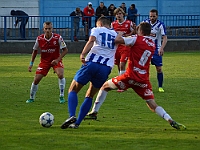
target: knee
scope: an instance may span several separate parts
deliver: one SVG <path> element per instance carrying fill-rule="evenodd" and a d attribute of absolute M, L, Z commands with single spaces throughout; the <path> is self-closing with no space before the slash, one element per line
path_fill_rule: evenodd
<path fill-rule="evenodd" d="M 162 73 L 162 67 L 156 67 L 157 73 Z"/>
<path fill-rule="evenodd" d="M 57 75 L 59 79 L 63 79 L 64 77 L 65 76 L 61 73 L 57 73 Z"/>

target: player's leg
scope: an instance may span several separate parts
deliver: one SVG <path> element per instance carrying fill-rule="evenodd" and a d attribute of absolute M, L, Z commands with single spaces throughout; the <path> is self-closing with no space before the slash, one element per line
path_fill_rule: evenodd
<path fill-rule="evenodd" d="M 103 84 L 103 85 L 99 91 L 95 101 L 92 109 L 90 113 L 89 112 L 86 119 L 97 119 L 97 114 L 101 106 L 105 100 L 107 95 L 108 91 L 116 89 L 125 90 L 130 87 L 127 85 L 128 79 L 126 75 L 127 74 L 123 74 L 123 75 L 118 76 L 109 80 Z"/>
<path fill-rule="evenodd" d="M 44 76 L 45 75 L 40 74 L 36 74 L 34 78 L 34 80 L 32 84 L 31 83 L 30 95 L 30 99 L 27 100 L 26 103 L 30 103 L 34 102 L 36 93 L 38 89 L 38 85 L 40 81 L 41 81 Z"/>
<path fill-rule="evenodd" d="M 158 87 L 158 91 L 160 92 L 164 92 L 163 85 L 163 77 L 162 64 L 163 66 L 162 61 L 162 56 L 154 55 L 152 59 L 151 60 L 151 64 L 154 65 L 155 65 L 157 74 Z"/>
<path fill-rule="evenodd" d="M 78 103 L 78 98 L 77 93 L 81 90 L 84 85 L 83 85 L 79 83 L 73 79 L 73 81 L 72 81 L 68 91 L 68 106 L 69 118 L 65 120 L 61 126 L 62 129 L 65 129 L 69 127 L 69 125 L 75 123 L 77 119 L 76 118 L 76 110 Z"/>
<path fill-rule="evenodd" d="M 162 66 L 156 66 L 157 76 L 158 83 L 159 91 L 160 92 L 164 92 L 163 85 L 163 75 Z"/>
<path fill-rule="evenodd" d="M 108 91 L 110 91 L 112 89 L 117 89 L 117 88 L 113 82 L 112 83 L 112 79 L 111 79 L 107 81 L 103 84 L 103 85 L 99 91 L 95 101 L 93 105 L 93 107 L 91 111 L 91 112 L 88 113 L 86 118 L 84 119 L 92 119 L 96 120 L 97 118 L 97 114 L 101 106 L 105 100 L 108 93 Z"/>
<path fill-rule="evenodd" d="M 53 68 L 58 77 L 58 82 L 60 93 L 59 98 L 59 102 L 62 103 L 60 104 L 65 103 L 64 94 L 66 82 L 66 79 L 64 77 L 64 67 L 61 61 L 55 66 L 53 66 Z"/>
<path fill-rule="evenodd" d="M 85 117 L 89 111 L 92 105 L 92 102 L 93 98 L 95 95 L 99 90 L 99 88 L 95 88 L 91 82 L 90 85 L 85 96 L 85 98 L 81 106 L 80 105 L 80 109 L 77 120 L 74 124 L 76 125 L 73 125 L 73 129 L 75 127 L 77 128 Z"/>
<path fill-rule="evenodd" d="M 178 130 L 181 129 L 186 129 L 186 127 L 184 125 L 177 122 L 173 120 L 169 114 L 160 106 L 157 105 L 154 99 L 149 99 L 151 100 L 146 100 L 147 105 L 150 109 L 151 110 L 154 112 L 155 112 L 161 117 L 170 123 L 170 125 L 174 128 Z"/>
<path fill-rule="evenodd" d="M 120 70 L 119 75 L 120 75 L 124 74 L 126 69 L 126 65 L 129 55 L 129 51 L 130 49 L 125 47 L 121 47 L 123 48 L 120 50 L 120 56 L 121 54 L 120 58 L 120 62 L 119 66 Z"/>
<path fill-rule="evenodd" d="M 82 67 L 77 71 L 75 76 L 74 77 L 73 81 L 72 81 L 68 91 L 68 105 L 69 117 L 61 126 L 62 129 L 68 128 L 70 124 L 76 122 L 76 108 L 78 104 L 78 98 L 77 94 L 82 88 L 85 85 L 90 81 L 91 77 L 88 73 L 90 68 L 89 68 L 91 63 L 87 63 L 87 65 L 82 65 Z"/>
<path fill-rule="evenodd" d="M 119 75 L 121 75 L 125 73 L 126 69 L 126 64 L 130 53 L 129 52 L 130 49 L 127 47 L 122 47 L 122 49 L 120 51 L 120 61 L 119 68 L 120 72 L 119 70 Z M 119 89 L 116 91 L 120 92 L 124 92 L 126 90 L 119 90 Z"/>
<path fill-rule="evenodd" d="M 171 126 L 177 129 L 183 129 L 187 128 L 183 125 L 174 121 L 168 113 L 160 106 L 158 106 L 154 99 L 154 95 L 152 91 L 152 88 L 150 82 L 147 82 L 146 85 L 147 85 L 146 87 L 140 86 L 142 87 L 136 86 L 134 86 L 134 90 L 139 96 L 145 100 L 147 105 L 151 111 L 156 113 L 161 117 L 170 123 Z M 142 84 L 137 84 L 140 85 Z"/>
<path fill-rule="evenodd" d="M 30 93 L 30 99 L 29 99 L 25 102 L 28 103 L 34 102 L 36 93 L 38 89 L 38 85 L 44 76 L 46 76 L 51 66 L 44 64 L 40 63 L 38 66 L 37 71 L 36 69 L 36 74 L 34 78 L 34 80 L 31 86 Z"/>

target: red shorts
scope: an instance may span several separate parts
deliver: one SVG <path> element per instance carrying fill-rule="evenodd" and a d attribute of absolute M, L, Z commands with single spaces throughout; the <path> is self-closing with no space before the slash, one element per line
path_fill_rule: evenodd
<path fill-rule="evenodd" d="M 150 82 L 148 81 L 144 83 L 140 83 L 135 81 L 129 77 L 128 77 L 126 73 L 122 74 L 122 75 L 112 78 L 112 82 L 116 85 L 118 89 L 125 90 L 129 88 L 132 88 L 139 96 L 145 100 L 147 100 L 154 99 L 154 95 L 152 91 L 152 87 Z"/>
<path fill-rule="evenodd" d="M 37 71 L 36 69 L 36 74 L 41 74 L 45 76 L 47 75 L 51 67 L 55 70 L 57 68 L 64 68 L 63 63 L 62 65 L 62 61 L 59 61 L 57 65 L 53 65 L 49 63 L 43 63 L 41 62 L 38 66 Z"/>
<path fill-rule="evenodd" d="M 130 52 L 130 47 L 126 46 L 123 46 L 122 45 L 118 46 L 118 47 L 115 54 L 115 65 L 119 65 L 120 63 L 121 62 L 122 62 L 126 63 L 128 59 Z"/>

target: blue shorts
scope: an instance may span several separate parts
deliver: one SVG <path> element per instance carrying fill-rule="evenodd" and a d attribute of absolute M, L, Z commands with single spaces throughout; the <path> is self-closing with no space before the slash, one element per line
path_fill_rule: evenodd
<path fill-rule="evenodd" d="M 111 72 L 111 70 L 112 68 L 102 64 L 91 62 L 87 62 L 86 65 L 82 65 L 80 69 L 76 72 L 76 74 L 74 78 L 75 81 L 83 85 L 85 85 L 90 81 L 96 89 L 97 88 L 101 88 L 101 87 L 108 78 L 108 77 Z"/>
<path fill-rule="evenodd" d="M 153 55 L 153 56 L 151 60 L 151 64 L 157 66 L 163 66 L 162 61 L 162 56 L 157 55 Z"/>

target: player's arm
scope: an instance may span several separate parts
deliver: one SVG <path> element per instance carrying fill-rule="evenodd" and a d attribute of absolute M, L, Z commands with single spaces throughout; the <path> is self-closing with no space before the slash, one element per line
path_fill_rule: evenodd
<path fill-rule="evenodd" d="M 167 39 L 166 30 L 164 23 L 160 26 L 160 30 L 162 37 L 162 43 L 160 48 L 158 52 L 158 55 L 161 56 L 164 54 L 164 49 L 167 43 Z"/>
<path fill-rule="evenodd" d="M 34 63 L 34 61 L 37 55 L 38 50 L 36 49 L 34 49 L 32 53 L 32 55 L 31 60 L 29 65 L 28 70 L 30 73 L 32 71 L 32 67 Z"/>
<path fill-rule="evenodd" d="M 132 31 L 128 34 L 125 34 L 124 37 L 130 36 L 136 34 L 136 24 L 133 22 L 131 22 L 130 27 L 130 31 Z"/>
<path fill-rule="evenodd" d="M 37 55 L 39 46 L 38 39 L 39 38 L 37 38 L 35 43 L 33 49 L 31 60 L 29 65 L 28 70 L 30 73 L 32 71 L 32 67 L 34 63 L 34 61 Z"/>
<path fill-rule="evenodd" d="M 62 49 L 62 52 L 59 57 L 51 62 L 52 63 L 50 64 L 57 65 L 59 61 L 61 61 L 63 57 L 67 54 L 68 50 L 66 44 L 61 36 L 60 35 L 59 41 L 60 49 Z"/>
<path fill-rule="evenodd" d="M 119 32 L 115 40 L 115 43 L 118 44 L 125 44 L 127 46 L 131 46 L 135 44 L 137 37 L 138 36 L 135 36 L 123 37 L 123 32 Z"/>
<path fill-rule="evenodd" d="M 115 44 L 125 44 L 125 42 L 123 38 L 122 39 L 122 34 L 123 36 L 124 32 L 121 32 L 119 31 L 116 38 L 115 39 Z"/>
<path fill-rule="evenodd" d="M 80 55 L 80 59 L 83 64 L 85 64 L 85 56 L 91 49 L 93 45 L 95 40 L 96 40 L 96 37 L 94 36 L 90 36 L 88 41 L 85 46 L 81 54 Z"/>

